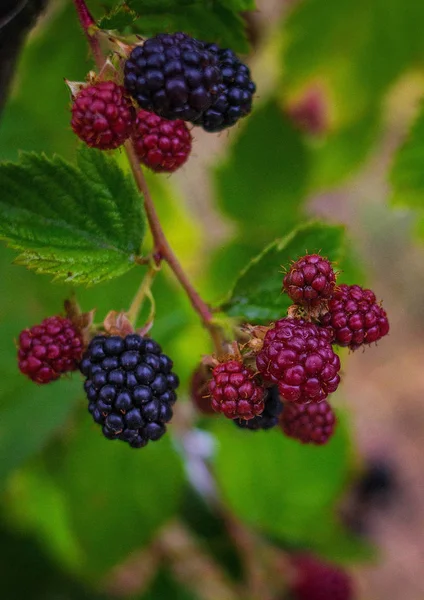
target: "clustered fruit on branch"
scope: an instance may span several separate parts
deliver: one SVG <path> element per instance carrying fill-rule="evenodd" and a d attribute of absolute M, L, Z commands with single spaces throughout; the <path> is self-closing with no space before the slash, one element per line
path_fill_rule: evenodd
<path fill-rule="evenodd" d="M 334 346 L 347 346 L 352 350 L 376 342 L 388 333 L 389 325 L 386 313 L 376 299 L 374 293 L 357 285 L 336 285 L 336 275 L 329 260 L 316 253 L 299 258 L 291 265 L 283 279 L 283 289 L 296 304 L 289 309 L 289 315 L 264 328 L 249 324 L 245 329 L 255 336 L 244 346 L 232 347 L 233 356 L 215 359 L 207 393 L 203 392 L 205 399 L 209 398 L 211 409 L 234 420 L 239 427 L 252 430 L 270 429 L 279 422 L 283 433 L 304 443 L 325 444 L 333 434 L 337 419 L 327 398 L 337 390 L 340 380 L 340 359 L 334 350 Z M 201 411 L 205 410 L 194 393 L 195 403 Z M 205 382 L 199 380 L 204 391 Z"/>
<path fill-rule="evenodd" d="M 73 94 L 71 126 L 80 139 L 89 146 L 102 150 L 116 149 L 132 137 L 140 162 L 155 172 L 174 172 L 186 162 L 192 149 L 192 137 L 186 123 L 198 126 L 209 132 L 218 132 L 233 125 L 251 112 L 253 97 L 256 87 L 250 76 L 249 68 L 229 49 L 222 49 L 215 44 L 207 43 L 193 38 L 184 33 L 160 34 L 132 48 L 126 56 L 123 72 L 119 69 L 106 69 L 99 76 L 90 76 L 88 85 L 69 84 Z M 136 114 L 136 107 L 142 109 Z"/>

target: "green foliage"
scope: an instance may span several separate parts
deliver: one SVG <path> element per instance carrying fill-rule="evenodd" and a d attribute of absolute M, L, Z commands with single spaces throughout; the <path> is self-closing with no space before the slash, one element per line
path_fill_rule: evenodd
<path fill-rule="evenodd" d="M 95 578 L 99 577 L 135 550 L 150 542 L 159 527 L 171 518 L 178 508 L 183 485 L 183 473 L 179 459 L 167 435 L 159 444 L 152 443 L 142 452 L 136 452 L 125 444 L 111 443 L 103 437 L 98 427 L 87 419 L 84 411 L 83 419 L 78 419 L 70 435 L 62 437 L 62 442 L 47 447 L 43 463 L 37 463 L 20 474 L 9 493 L 9 509 L 16 519 L 43 539 L 47 538 L 50 549 L 61 561 L 86 576 Z M 40 500 L 32 511 L 26 507 L 38 490 L 42 490 Z M 54 519 L 51 511 L 55 507 Z"/>
<path fill-rule="evenodd" d="M 119 275 L 130 269 L 139 253 L 145 229 L 141 198 L 132 179 L 124 175 L 113 159 L 98 151 L 81 147 L 78 156 L 78 168 L 55 156 L 51 160 L 44 155 L 22 154 L 19 164 L 3 163 L 0 167 L 0 182 L 3 192 L 0 201 L 0 235 L 13 248 L 22 252 L 16 261 L 38 272 L 53 274 L 55 278 L 75 283 L 93 284 Z"/>
<path fill-rule="evenodd" d="M 92 67 L 82 33 L 76 20 L 74 7 L 69 3 L 63 8 L 57 7 L 51 17 L 40 21 L 24 50 L 18 65 L 12 95 L 1 116 L 0 127 L 0 159 L 17 160 L 18 150 L 57 153 L 67 158 L 73 158 L 77 140 L 70 127 L 70 96 L 68 88 L 64 83 L 64 77 L 72 81 L 83 81 L 88 70 Z"/>
<path fill-rule="evenodd" d="M 242 127 L 241 131 L 232 146 L 227 160 L 217 168 L 215 178 L 217 195 L 223 211 L 238 223 L 243 230 L 243 236 L 253 236 L 262 242 L 276 235 L 282 235 L 289 232 L 292 226 L 298 221 L 301 214 L 301 203 L 306 193 L 309 170 L 309 162 L 307 152 L 299 132 L 295 130 L 274 99 L 258 108 Z"/>
<path fill-rule="evenodd" d="M 395 206 L 401 208 L 409 208 L 416 212 L 418 222 L 416 230 L 420 237 L 423 238 L 423 228 L 419 226 L 424 217 L 424 173 L 423 169 L 424 159 L 424 107 L 422 107 L 406 140 L 398 150 L 395 157 L 390 176 L 392 187 L 392 201 Z"/>
<path fill-rule="evenodd" d="M 269 322 L 284 317 L 291 302 L 287 295 L 282 294 L 283 269 L 289 265 L 291 261 L 295 260 L 307 252 L 313 253 L 319 251 L 333 261 L 339 262 L 343 254 L 343 228 L 338 226 L 331 226 L 319 223 L 311 223 L 298 228 L 281 240 L 277 240 L 271 244 L 260 254 L 250 262 L 237 279 L 233 288 L 221 307 L 228 315 L 256 324 Z"/>
<path fill-rule="evenodd" d="M 256 528 L 287 543 L 328 551 L 334 543 L 336 524 L 334 513 L 335 506 L 346 483 L 347 472 L 352 458 L 348 435 L 343 421 L 339 423 L 336 434 L 326 446 L 321 447 L 302 445 L 297 441 L 283 436 L 279 430 L 275 431 L 254 433 L 238 429 L 231 423 L 217 421 L 212 429 L 218 439 L 218 453 L 214 463 L 214 472 L 225 501 L 237 516 Z"/>
<path fill-rule="evenodd" d="M 245 24 L 238 12 L 242 10 L 252 10 L 254 6 L 254 0 L 231 0 L 231 2 L 216 0 L 212 2 L 208 0 L 162 0 L 158 2 L 151 0 L 127 0 L 126 2 L 114 4 L 109 12 L 100 18 L 99 27 L 106 29 L 118 29 L 124 27 L 129 31 L 148 37 L 164 32 L 183 31 L 206 41 L 215 41 L 223 46 L 227 46 L 239 52 L 248 52 L 249 48 L 245 33 Z"/>
<path fill-rule="evenodd" d="M 378 139 L 378 131 L 383 100 L 390 88 L 404 72 L 416 66 L 422 59 L 422 31 L 424 27 L 424 5 L 414 0 L 361 0 L 357 3 L 350 0 L 305 0 L 294 7 L 287 21 L 283 21 L 284 50 L 282 58 L 283 80 L 283 91 L 289 94 L 302 89 L 317 81 L 324 83 L 330 106 L 333 124 L 333 130 L 321 149 L 327 157 L 323 166 L 328 165 L 328 159 L 339 157 L 343 164 L 341 171 L 335 166 L 331 173 L 324 173 L 315 179 L 318 186 L 335 184 L 356 169 Z M 318 170 L 322 159 L 318 148 L 316 154 Z"/>

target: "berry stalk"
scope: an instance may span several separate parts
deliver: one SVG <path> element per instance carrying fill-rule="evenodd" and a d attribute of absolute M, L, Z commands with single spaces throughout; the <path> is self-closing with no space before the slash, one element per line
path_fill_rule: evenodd
<path fill-rule="evenodd" d="M 189 298 L 194 310 L 199 314 L 203 324 L 209 331 L 218 353 L 222 350 L 222 340 L 221 335 L 213 321 L 213 316 L 211 310 L 194 288 L 169 244 L 161 225 L 151 196 L 133 144 L 131 140 L 127 140 L 124 146 L 132 172 L 138 188 L 144 197 L 144 205 L 149 225 L 154 240 L 154 258 L 157 265 L 163 260 L 168 264 Z M 74 0 L 75 5 L 81 26 L 88 40 L 94 58 L 99 71 L 104 67 L 105 58 L 101 49 L 97 35 L 98 31 L 93 18 L 84 0 Z"/>

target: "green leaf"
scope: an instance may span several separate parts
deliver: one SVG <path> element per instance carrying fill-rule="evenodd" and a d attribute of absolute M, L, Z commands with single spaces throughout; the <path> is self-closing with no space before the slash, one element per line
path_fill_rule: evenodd
<path fill-rule="evenodd" d="M 323 148 L 325 154 L 316 153 L 315 178 L 320 186 L 337 183 L 356 169 L 363 161 L 372 147 L 379 139 L 377 132 L 380 125 L 382 106 L 385 96 L 400 77 L 407 71 L 415 67 L 422 59 L 422 31 L 424 27 L 424 4 L 412 0 L 305 0 L 296 4 L 283 24 L 282 34 L 285 42 L 281 60 L 283 76 L 282 91 L 289 96 L 317 83 L 322 84 L 328 94 L 331 116 L 332 130 L 327 151 Z"/>
<path fill-rule="evenodd" d="M 340 226 L 332 226 L 316 222 L 312 222 L 298 228 L 281 240 L 277 240 L 268 246 L 264 251 L 251 261 L 241 273 L 227 299 L 221 307 L 228 315 L 239 318 L 252 323 L 265 323 L 282 318 L 291 302 L 287 295 L 281 293 L 283 273 L 283 268 L 288 266 L 291 260 L 295 260 L 307 252 L 312 253 L 318 251 L 339 265 L 343 254 L 343 246 L 344 228 Z"/>
<path fill-rule="evenodd" d="M 232 218 L 238 221 L 247 237 L 254 235 L 256 239 L 265 240 L 276 235 L 282 235 L 288 232 L 299 219 L 307 187 L 309 170 L 308 154 L 299 132 L 295 130 L 274 99 L 257 109 L 244 123 L 240 133 L 231 147 L 230 154 L 226 161 L 217 168 L 215 175 L 215 185 L 221 208 Z"/>
<path fill-rule="evenodd" d="M 343 420 L 338 425 L 335 435 L 327 445 L 320 447 L 304 445 L 283 435 L 279 429 L 266 432 L 253 433 L 246 430 L 239 430 L 230 423 L 215 422 L 212 428 L 218 442 L 218 452 L 214 465 L 214 471 L 224 500 L 232 511 L 249 524 L 291 545 L 326 548 L 330 545 L 326 539 L 328 527 L 335 531 L 335 505 L 347 481 L 352 458 L 349 438 Z"/>
<path fill-rule="evenodd" d="M 131 177 L 124 174 L 113 159 L 100 151 L 81 147 L 78 154 L 78 168 L 55 156 L 51 160 L 44 155 L 22 154 L 20 163 L 4 163 L 0 165 L 0 184 L 2 191 L 0 202 L 0 235 L 13 248 L 22 252 L 16 261 L 38 272 L 52 274 L 58 279 L 80 284 L 93 284 L 120 275 L 132 268 L 139 253 L 145 230 L 145 224 L 141 197 L 136 188 Z"/>
<path fill-rule="evenodd" d="M 390 179 L 392 187 L 392 201 L 396 206 L 407 207 L 420 211 L 424 209 L 424 105 L 423 105 L 406 140 L 398 150 L 391 170 Z"/>
<path fill-rule="evenodd" d="M 11 95 L 5 108 L 0 123 L 0 159 L 17 160 L 19 150 L 56 153 L 70 159 L 75 153 L 77 139 L 70 126 L 70 96 L 69 91 L 63 81 L 64 76 L 73 81 L 83 81 L 87 72 L 92 66 L 84 37 L 75 15 L 75 8 L 69 3 L 64 3 L 63 7 L 58 5 L 45 19 L 40 19 L 29 37 L 15 72 L 15 80 Z"/>
<path fill-rule="evenodd" d="M 127 0 L 126 5 L 114 9 L 99 21 L 99 26 L 109 29 L 117 28 L 122 25 L 126 26 L 126 31 L 136 33 L 146 37 L 150 37 L 163 32 L 170 32 L 182 31 L 206 41 L 213 41 L 224 47 L 229 47 L 238 52 L 245 53 L 249 52 L 249 45 L 246 37 L 244 21 L 237 12 L 239 2 L 229 8 L 227 3 L 211 2 L 204 0 L 186 0 L 182 2 L 169 0 L 163 0 L 159 2 L 139 0 Z M 136 21 L 130 23 L 131 13 L 127 13 L 129 9 L 140 16 Z"/>
<path fill-rule="evenodd" d="M 61 443 L 47 448 L 43 462 L 38 463 L 18 476 L 19 486 L 12 485 L 9 500 L 9 509 L 15 515 L 15 519 L 47 541 L 55 558 L 90 578 L 97 579 L 127 557 L 131 552 L 148 544 L 162 525 L 174 516 L 178 508 L 183 487 L 183 471 L 180 459 L 173 448 L 169 433 L 157 443 L 152 443 L 138 451 L 121 442 L 112 442 L 103 437 L 100 429 L 84 411 L 83 418 L 76 422 L 70 436 L 63 439 Z M 33 494 L 33 489 L 45 489 L 45 500 L 33 513 L 25 514 L 25 507 Z M 60 511 L 56 510 L 55 518 L 50 521 L 48 517 L 53 505 L 57 505 L 60 498 Z"/>

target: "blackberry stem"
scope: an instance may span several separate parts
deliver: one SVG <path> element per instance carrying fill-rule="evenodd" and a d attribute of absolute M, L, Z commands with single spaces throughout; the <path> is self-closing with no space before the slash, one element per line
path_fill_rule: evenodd
<path fill-rule="evenodd" d="M 127 313 L 128 318 L 135 328 L 138 316 L 145 298 L 149 296 L 150 290 L 155 277 L 159 269 L 157 266 L 151 266 L 144 277 Z M 152 319 L 153 315 L 149 315 L 149 321 Z"/>
<path fill-rule="evenodd" d="M 204 326 L 208 329 L 218 355 L 222 353 L 223 341 L 220 329 L 213 321 L 213 313 L 194 288 L 169 244 L 161 225 L 141 167 L 131 140 L 127 140 L 124 146 L 131 169 L 138 188 L 144 197 L 144 205 L 149 225 L 153 238 L 154 243 L 153 258 L 158 267 L 163 260 L 167 263 L 185 291 L 194 309 L 200 317 Z M 99 30 L 84 0 L 73 0 L 79 18 L 80 24 L 88 40 L 97 68 L 101 71 L 105 62 L 105 57 L 101 49 L 98 37 Z M 142 293 L 144 278 L 139 291 L 143 298 L 146 292 Z M 131 315 L 139 310 L 131 306 Z M 139 293 L 137 293 L 136 301 Z"/>

